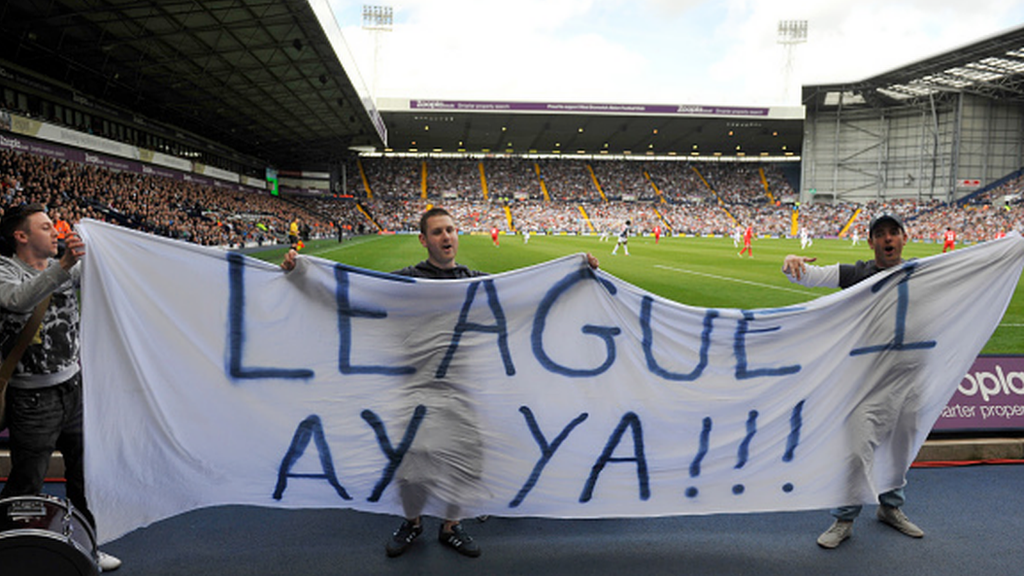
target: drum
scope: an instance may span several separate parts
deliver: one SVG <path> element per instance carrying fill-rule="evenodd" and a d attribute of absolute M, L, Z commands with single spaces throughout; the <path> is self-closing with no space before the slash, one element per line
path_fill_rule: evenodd
<path fill-rule="evenodd" d="M 98 572 L 96 544 L 94 532 L 80 513 L 64 500 L 49 495 L 12 497 L 0 500 L 0 567 L 4 576 L 96 576 Z"/>

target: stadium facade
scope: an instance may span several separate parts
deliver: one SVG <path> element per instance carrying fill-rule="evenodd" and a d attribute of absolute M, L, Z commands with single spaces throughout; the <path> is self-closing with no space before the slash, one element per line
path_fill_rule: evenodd
<path fill-rule="evenodd" d="M 803 102 L 806 108 L 805 131 L 802 148 L 801 196 L 818 201 L 860 201 L 908 198 L 954 202 L 1018 174 L 1024 162 L 1024 28 L 1018 28 L 858 82 L 803 87 Z"/>

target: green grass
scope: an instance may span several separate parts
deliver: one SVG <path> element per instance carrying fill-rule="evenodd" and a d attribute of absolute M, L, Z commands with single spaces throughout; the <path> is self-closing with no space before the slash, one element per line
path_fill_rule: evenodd
<path fill-rule="evenodd" d="M 637 237 L 629 240 L 631 256 L 611 255 L 615 239 L 600 243 L 598 237 L 534 236 L 525 246 L 521 237 L 502 235 L 500 248 L 493 247 L 489 235 L 465 235 L 460 238 L 458 262 L 472 268 L 494 273 L 520 268 L 579 252 L 590 252 L 600 259 L 602 269 L 630 283 L 666 298 L 692 306 L 748 309 L 784 306 L 806 301 L 836 291 L 829 289 L 808 289 L 790 283 L 780 271 L 784 255 L 801 252 L 798 239 L 762 239 L 753 242 L 754 258 L 739 258 L 730 238 L 664 238 L 656 245 L 653 238 Z M 426 253 L 415 235 L 359 237 L 341 244 L 327 240 L 310 242 L 303 253 L 364 268 L 382 271 L 392 271 L 424 259 Z M 1024 293 L 1018 286 L 1004 317 L 982 354 L 1024 354 Z M 873 255 L 865 242 L 854 248 L 845 240 L 815 240 L 814 245 L 802 253 L 818 258 L 817 265 L 870 259 Z M 941 244 L 911 243 L 904 250 L 905 258 L 921 258 L 941 252 Z M 255 254 L 262 259 L 278 263 L 285 249 L 274 249 Z"/>

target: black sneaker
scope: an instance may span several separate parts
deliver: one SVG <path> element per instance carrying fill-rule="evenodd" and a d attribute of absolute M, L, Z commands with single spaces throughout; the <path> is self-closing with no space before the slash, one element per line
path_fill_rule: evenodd
<path fill-rule="evenodd" d="M 451 531 L 445 531 L 442 524 L 439 533 L 439 541 L 464 555 L 472 557 L 478 557 L 481 553 L 481 549 L 465 531 L 461 524 L 457 524 L 452 527 Z"/>
<path fill-rule="evenodd" d="M 423 531 L 422 525 L 406 519 L 399 528 L 394 533 L 385 546 L 387 556 L 394 557 L 401 555 L 411 546 L 413 542 Z"/>

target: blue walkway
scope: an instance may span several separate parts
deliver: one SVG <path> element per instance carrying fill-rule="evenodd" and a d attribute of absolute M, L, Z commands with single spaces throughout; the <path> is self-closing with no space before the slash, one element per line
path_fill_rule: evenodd
<path fill-rule="evenodd" d="M 486 522 L 466 521 L 467 528 L 484 549 L 479 559 L 464 558 L 436 542 L 437 521 L 427 518 L 425 533 L 403 557 L 386 558 L 382 544 L 399 522 L 393 517 L 338 510 L 299 511 L 230 506 L 190 512 L 136 531 L 103 547 L 124 560 L 119 576 L 257 576 L 417 574 L 473 575 L 490 574 L 536 576 L 576 574 L 619 576 L 626 574 L 661 575 L 826 575 L 900 574 L 1016 576 L 1024 573 L 1024 490 L 1024 465 L 994 465 L 939 469 L 913 469 L 909 474 L 907 514 L 927 532 L 922 540 L 911 539 L 874 520 L 874 507 L 868 507 L 855 525 L 853 537 L 834 551 L 821 550 L 814 540 L 831 522 L 824 511 L 629 520 L 564 520 L 492 518 Z M 52 485 L 54 494 L 60 496 L 62 485 Z"/>

